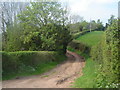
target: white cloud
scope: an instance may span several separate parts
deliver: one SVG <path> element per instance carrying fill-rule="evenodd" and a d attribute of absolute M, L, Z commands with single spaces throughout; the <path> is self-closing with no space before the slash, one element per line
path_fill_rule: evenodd
<path fill-rule="evenodd" d="M 91 18 L 96 20 L 99 19 L 103 20 L 104 24 L 110 16 L 112 14 L 116 16 L 117 16 L 117 6 L 118 0 L 69 0 L 69 5 L 71 9 L 71 13 L 73 14 L 77 14 L 84 17 L 84 18 L 89 20 Z"/>
<path fill-rule="evenodd" d="M 118 0 L 94 0 L 98 3 L 109 3 L 118 2 Z"/>
<path fill-rule="evenodd" d="M 116 2 L 117 4 L 118 0 L 69 0 L 69 1 L 71 8 L 72 12 L 85 11 L 89 8 L 89 6 L 96 4 L 107 4 Z"/>
<path fill-rule="evenodd" d="M 75 12 L 79 11 L 83 11 L 87 10 L 89 3 L 87 1 L 87 4 L 85 0 L 81 0 L 81 2 L 79 3 L 77 2 L 71 6 L 72 11 Z"/>
<path fill-rule="evenodd" d="M 81 11 L 86 11 L 87 10 L 89 5 L 90 5 L 92 0 L 88 0 L 90 1 L 86 0 L 78 0 L 80 1 L 76 0 L 77 1 L 73 0 L 75 1 L 69 0 L 71 8 L 71 11 L 74 13 Z"/>

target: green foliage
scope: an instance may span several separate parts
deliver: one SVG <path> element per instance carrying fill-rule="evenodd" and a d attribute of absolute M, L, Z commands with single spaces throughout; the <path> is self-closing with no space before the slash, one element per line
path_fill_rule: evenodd
<path fill-rule="evenodd" d="M 42 43 L 41 38 L 40 32 L 28 32 L 30 33 L 26 33 L 22 35 L 21 34 L 21 39 L 23 43 L 24 48 L 23 46 L 24 50 L 32 50 L 30 51 L 34 50 L 35 51 L 40 50 L 41 46 L 42 48 L 41 43 Z"/>
<path fill-rule="evenodd" d="M 75 34 L 80 32 L 85 31 L 89 29 L 88 24 L 86 21 L 83 21 L 83 22 L 72 24 L 67 25 L 69 26 L 69 31 L 70 29 L 71 34 Z"/>
<path fill-rule="evenodd" d="M 72 33 L 72 38 L 75 39 L 76 39 L 85 34 L 91 31 L 89 30 L 85 31 L 83 31 L 73 34 Z"/>
<path fill-rule="evenodd" d="M 7 37 L 6 43 L 3 45 L 3 50 L 8 51 L 14 51 L 21 50 L 23 46 L 22 45 L 22 40 L 20 38 L 23 32 L 23 29 L 22 29 L 20 24 L 16 24 L 13 26 L 9 26 L 7 29 L 7 33 L 6 31 Z"/>
<path fill-rule="evenodd" d="M 101 21 L 100 20 L 99 18 L 97 22 L 96 22 L 93 20 L 90 22 L 85 21 L 85 20 L 81 22 L 73 23 L 75 24 L 70 24 L 68 25 L 70 29 L 69 29 L 71 33 L 71 34 L 75 34 L 80 32 L 87 31 L 89 30 L 89 32 L 91 28 L 92 31 L 103 31 L 104 29 L 104 27 Z"/>
<path fill-rule="evenodd" d="M 61 4 L 57 2 L 33 2 L 32 1 L 31 6 L 28 6 L 26 11 L 24 11 L 20 14 L 18 15 L 19 21 L 21 23 L 16 24 L 13 26 L 9 26 L 7 29 L 7 39 L 4 49 L 5 47 L 5 51 L 22 51 L 20 50 L 28 51 L 26 50 L 33 51 L 39 51 L 43 50 L 50 51 L 59 51 L 63 53 L 64 52 L 65 54 L 67 45 L 71 40 L 71 36 L 70 33 L 65 25 L 65 24 L 67 20 L 66 16 L 63 17 L 64 14 L 65 16 L 67 12 L 66 10 L 62 8 Z"/>
<path fill-rule="evenodd" d="M 81 34 L 83 32 L 77 32 L 79 33 L 72 34 L 72 38 L 74 39 L 78 38 Z"/>
<path fill-rule="evenodd" d="M 56 24 L 55 23 L 59 25 L 61 25 L 65 24 L 67 17 L 65 16 L 67 12 L 67 11 L 63 9 L 63 8 L 59 2 L 33 2 L 32 1 L 31 6 L 27 7 L 27 10 L 22 13 L 23 14 L 18 15 L 20 20 L 22 21 L 22 22 L 27 28 L 32 27 L 39 27 L 49 24 L 47 23 L 52 23 Z M 64 14 L 64 18 L 63 16 Z M 28 26 L 29 25 L 31 26 Z"/>
<path fill-rule="evenodd" d="M 85 21 L 81 21 L 83 22 L 79 22 L 74 24 L 67 25 L 69 26 L 69 29 L 72 34 L 80 32 L 85 31 L 89 29 L 89 23 Z"/>
<path fill-rule="evenodd" d="M 43 28 L 44 33 L 42 33 L 43 45 L 42 44 L 43 48 L 46 48 L 46 50 L 51 50 L 64 51 L 64 48 L 66 50 L 67 43 L 68 44 L 71 40 L 71 35 L 70 37 L 68 29 L 59 25 L 46 25 L 48 26 L 44 27 Z M 50 31 L 47 31 L 48 30 Z"/>
<path fill-rule="evenodd" d="M 117 24 L 118 26 L 117 20 L 113 20 L 115 21 L 112 21 L 112 23 L 107 29 L 105 33 L 105 36 L 101 43 L 102 44 L 100 44 L 96 46 L 96 51 L 94 48 L 92 53 L 96 53 L 94 54 L 92 54 L 93 59 L 96 60 L 97 63 L 100 63 L 99 70 L 100 73 L 97 76 L 96 82 L 97 82 L 96 86 L 100 88 L 102 87 L 103 88 L 118 88 L 120 84 L 120 80 L 119 75 L 120 75 L 119 70 L 120 65 L 119 61 L 120 55 L 119 57 L 120 44 L 118 31 L 118 27 Z"/>
<path fill-rule="evenodd" d="M 87 53 L 88 55 L 90 51 L 90 47 L 76 40 L 72 40 L 74 41 L 70 42 L 68 46 L 71 48 L 81 51 L 83 53 Z"/>
<path fill-rule="evenodd" d="M 114 21 L 115 20 L 115 16 L 113 15 L 112 14 L 109 20 L 108 18 L 108 24 L 111 25 L 112 25 L 112 24 Z"/>
<path fill-rule="evenodd" d="M 68 29 L 59 25 L 53 24 L 49 24 L 47 25 L 42 27 L 39 31 L 30 32 L 26 33 L 28 34 L 22 35 L 22 39 L 25 47 L 23 47 L 27 50 L 41 50 L 56 51 L 62 51 L 62 52 L 66 51 L 67 44 L 71 41 L 71 35 L 70 37 Z"/>
<path fill-rule="evenodd" d="M 97 26 L 96 30 L 99 31 L 104 31 L 105 28 L 104 27 L 101 21 L 100 20 L 99 18 L 97 21 L 97 23 L 96 28 Z"/>
<path fill-rule="evenodd" d="M 0 52 L 2 55 L 2 70 L 3 68 L 2 72 L 3 71 L 2 75 L 3 73 L 3 78 L 5 78 L 11 74 L 15 74 L 15 73 L 19 75 L 20 72 L 22 75 L 22 72 L 26 73 L 30 73 L 35 71 L 35 73 L 37 69 L 38 71 L 39 69 L 42 73 L 44 70 L 44 68 L 42 71 L 42 68 L 41 69 L 39 68 L 44 66 L 40 66 L 43 65 L 44 64 L 46 66 L 45 64 L 48 64 L 53 62 L 56 63 L 55 65 L 60 62 L 62 62 L 60 61 L 66 59 L 62 57 L 66 57 L 65 56 L 61 54 L 61 56 L 59 53 L 51 51 L 19 51 L 17 52 Z"/>
<path fill-rule="evenodd" d="M 78 37 L 80 38 L 76 38 L 78 39 L 71 41 L 73 42 L 70 42 L 68 46 L 71 48 L 81 51 L 83 53 L 87 53 L 89 55 L 90 54 L 91 50 L 92 47 L 93 49 L 94 47 L 96 51 L 97 46 L 96 48 L 95 47 L 95 45 L 97 45 L 102 39 L 104 33 L 102 32 L 104 31 L 95 31 L 93 32 L 88 33 L 86 32 L 80 33 L 82 34 Z M 92 54 L 94 55 L 94 53 L 91 53 Z M 98 53 L 100 52 L 98 51 L 97 51 Z"/>
<path fill-rule="evenodd" d="M 97 45 L 93 46 L 92 47 L 90 52 L 90 56 L 93 56 L 91 57 L 92 59 L 93 60 L 100 64 L 103 62 L 103 51 L 102 47 L 104 47 L 103 43 L 101 42 L 100 41 Z"/>
<path fill-rule="evenodd" d="M 95 45 L 101 45 L 100 42 L 103 38 L 104 33 L 101 31 L 94 31 L 96 32 L 91 32 L 84 35 L 82 35 L 76 40 L 72 40 L 76 42 L 74 45 L 73 43 L 73 47 L 70 47 L 69 45 L 68 50 L 75 52 L 84 57 L 85 57 L 85 59 L 86 63 L 84 68 L 83 71 L 83 76 L 80 77 L 75 80 L 75 83 L 73 83 L 72 87 L 81 88 L 94 88 L 98 87 L 96 85 L 96 80 L 95 80 L 98 74 L 100 73 L 98 69 L 99 68 L 98 65 L 101 65 L 97 63 L 96 65 L 96 63 L 98 58 L 99 58 L 103 59 L 98 55 L 100 57 L 94 56 L 95 57 L 90 57 L 91 53 L 92 55 L 96 55 L 96 53 L 99 54 L 101 54 L 100 50 L 101 51 L 99 47 Z M 76 50 L 75 47 L 80 45 L 78 43 L 80 43 L 81 44 L 81 40 L 82 42 L 82 43 L 84 46 L 80 46 L 79 48 L 84 49 L 85 45 L 86 46 L 89 47 L 87 50 L 89 50 L 89 52 L 88 54 L 88 51 L 86 52 L 81 52 L 83 51 L 78 49 L 78 47 Z M 94 44 L 91 44 L 90 40 L 94 41 Z M 90 47 L 92 49 L 89 49 Z M 101 61 L 98 62 L 101 63 Z M 97 52 L 96 50 L 97 48 Z M 96 52 L 93 52 L 94 51 Z M 90 53 L 90 56 L 89 54 Z"/>
<path fill-rule="evenodd" d="M 89 29 L 89 22 L 84 21 L 80 23 L 79 28 L 80 31 L 85 31 Z"/>
<path fill-rule="evenodd" d="M 86 63 L 84 68 L 82 72 L 83 72 L 83 75 L 75 80 L 75 81 L 71 87 L 76 88 L 94 88 L 95 86 L 94 85 L 96 84 L 95 79 L 97 75 L 97 71 L 96 73 L 97 67 L 94 65 L 96 64 L 95 61 L 93 61 L 87 53 L 84 53 L 78 50 L 76 50 L 70 47 L 68 47 L 68 51 L 69 50 L 73 52 L 75 52 L 81 56 L 85 57 L 85 59 Z"/>
<path fill-rule="evenodd" d="M 82 72 L 83 72 L 83 76 L 80 77 L 76 79 L 74 83 L 72 84 L 75 84 L 71 87 L 76 88 L 94 88 L 95 82 L 96 84 L 95 79 L 97 74 L 96 71 L 95 62 L 90 59 L 90 56 L 87 60 L 86 58 L 86 64 Z"/>

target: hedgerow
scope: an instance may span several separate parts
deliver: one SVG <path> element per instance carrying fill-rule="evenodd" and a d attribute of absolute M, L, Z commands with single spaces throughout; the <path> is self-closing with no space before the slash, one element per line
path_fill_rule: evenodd
<path fill-rule="evenodd" d="M 75 39 L 76 39 L 81 36 L 90 32 L 90 30 L 85 30 L 87 31 L 83 31 L 73 34 L 72 33 L 72 38 Z M 96 30 L 91 30 L 94 31 L 98 31 Z"/>
<path fill-rule="evenodd" d="M 68 48 L 70 47 L 77 50 L 81 51 L 81 53 L 85 53 L 89 54 L 90 52 L 91 47 L 76 40 L 73 40 L 73 41 L 69 43 Z"/>
<path fill-rule="evenodd" d="M 107 29 L 105 32 L 105 36 L 102 42 L 100 42 L 102 43 L 98 45 L 93 48 L 92 47 L 92 51 L 91 54 L 93 59 L 96 60 L 97 65 L 99 62 L 99 69 L 98 67 L 99 73 L 97 76 L 96 80 L 97 84 L 96 82 L 96 87 L 103 88 L 118 88 L 120 85 L 120 71 L 119 73 L 120 67 L 120 61 L 119 63 L 120 57 L 119 53 L 120 51 L 120 45 L 119 36 L 118 32 L 119 33 L 117 20 L 115 20 Z"/>
<path fill-rule="evenodd" d="M 57 53 L 59 52 L 49 51 L 18 51 L 16 52 L 0 52 L 2 55 L 2 71 L 3 79 L 7 74 L 14 73 L 19 73 L 23 71 L 23 69 L 26 70 L 30 71 L 30 70 L 32 71 L 33 69 L 33 71 L 37 69 L 40 65 L 51 62 L 58 62 L 62 61 L 60 60 L 64 58 L 61 58 L 66 56 L 62 54 Z"/>

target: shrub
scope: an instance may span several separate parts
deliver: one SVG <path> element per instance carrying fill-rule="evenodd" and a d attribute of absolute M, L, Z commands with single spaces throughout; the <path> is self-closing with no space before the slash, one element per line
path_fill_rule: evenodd
<path fill-rule="evenodd" d="M 61 56 L 59 53 L 52 51 L 19 51 L 17 52 L 0 52 L 2 55 L 2 72 L 3 76 L 9 73 L 14 73 L 12 72 L 16 73 L 14 72 L 18 73 L 25 67 L 30 68 L 28 67 L 35 69 L 40 65 L 43 64 L 50 62 L 60 62 L 61 60 L 60 56 L 61 57 L 64 56 L 65 58 L 65 56 L 61 54 Z"/>
<path fill-rule="evenodd" d="M 72 35 L 72 38 L 75 39 L 79 38 L 81 36 L 90 32 L 90 30 L 85 30 L 87 31 L 78 32 Z M 94 31 L 98 31 L 96 30 L 91 30 Z"/>
<path fill-rule="evenodd" d="M 68 46 L 74 49 L 76 49 L 80 51 L 82 52 L 80 53 L 88 53 L 89 55 L 90 51 L 90 47 L 76 40 L 72 40 L 74 41 L 70 42 Z"/>
<path fill-rule="evenodd" d="M 103 59 L 103 49 L 102 49 L 104 46 L 105 45 L 101 42 L 100 42 L 96 45 L 91 47 L 90 55 L 92 59 L 93 60 L 100 64 L 102 63 Z"/>
<path fill-rule="evenodd" d="M 105 33 L 105 36 L 102 42 L 93 48 L 92 47 L 92 52 L 91 54 L 93 59 L 96 60 L 97 64 L 100 63 L 99 67 L 98 69 L 100 73 L 97 75 L 96 82 L 97 82 L 96 86 L 100 88 L 118 88 L 120 85 L 120 71 L 119 73 L 120 67 L 120 62 L 119 64 L 120 56 L 119 54 L 120 50 L 120 42 L 118 33 L 117 20 L 113 22 L 107 29 Z"/>

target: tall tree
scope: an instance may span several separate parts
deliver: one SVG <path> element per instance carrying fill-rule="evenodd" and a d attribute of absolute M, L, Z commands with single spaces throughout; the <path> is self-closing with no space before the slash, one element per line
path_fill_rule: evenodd
<path fill-rule="evenodd" d="M 101 21 L 100 20 L 99 18 L 97 21 L 97 30 L 104 30 L 104 27 Z"/>
<path fill-rule="evenodd" d="M 71 39 L 71 37 L 67 28 L 66 27 L 67 18 L 66 13 L 67 13 L 66 9 L 62 7 L 60 3 L 56 2 L 32 2 L 30 6 L 27 7 L 27 10 L 23 11 L 22 13 L 18 15 L 21 25 L 21 29 L 23 32 L 24 33 L 20 37 L 23 43 L 24 50 L 51 50 L 64 51 L 65 53 L 67 45 Z"/>
<path fill-rule="evenodd" d="M 108 24 L 111 25 L 115 19 L 115 16 L 113 15 L 112 14 L 109 20 L 108 18 Z"/>
<path fill-rule="evenodd" d="M 15 23 L 18 23 L 20 21 L 17 21 L 17 14 L 18 14 L 24 10 L 27 5 L 29 5 L 29 3 L 15 2 L 0 2 L 0 20 L 1 18 L 0 22 L 0 26 L 2 34 L 3 49 L 6 47 L 4 47 L 7 41 L 7 30 L 10 30 L 12 32 L 13 29 L 12 28 L 10 29 L 6 29 L 8 28 L 15 25 Z"/>
<path fill-rule="evenodd" d="M 65 23 L 62 21 L 66 21 L 67 17 L 65 17 L 66 12 L 67 11 L 63 9 L 65 8 L 62 8 L 60 3 L 56 2 L 32 2 L 31 5 L 31 7 L 27 7 L 27 10 L 25 11 L 20 15 L 19 16 L 19 17 L 22 22 L 25 21 L 23 22 L 32 26 L 36 26 L 40 28 L 41 27 L 48 24 L 49 23 L 55 23 L 59 25 L 63 24 L 62 25 Z"/>
<path fill-rule="evenodd" d="M 72 15 L 71 18 L 71 23 L 75 23 L 73 24 L 80 22 L 84 21 L 83 20 L 83 16 L 82 18 L 80 15 Z"/>

